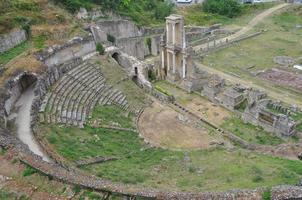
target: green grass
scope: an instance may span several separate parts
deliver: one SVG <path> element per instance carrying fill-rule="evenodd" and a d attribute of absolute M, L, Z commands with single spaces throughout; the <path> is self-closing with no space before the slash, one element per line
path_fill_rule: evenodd
<path fill-rule="evenodd" d="M 130 106 L 130 108 L 134 108 L 134 110 L 138 110 L 145 106 L 148 101 L 147 96 L 144 91 L 140 88 L 131 80 L 126 80 L 121 83 L 117 85 L 116 84 L 118 81 L 126 77 L 127 77 L 127 73 L 123 70 L 121 68 L 114 60 L 114 59 L 110 58 L 110 59 L 105 60 L 102 62 L 96 63 L 99 64 L 102 72 L 106 78 L 107 82 L 107 84 L 112 85 L 114 85 L 114 89 L 117 89 L 121 91 L 127 98 L 127 100 Z"/>
<path fill-rule="evenodd" d="M 29 43 L 27 42 L 25 42 L 8 51 L 0 54 L 0 66 L 1 64 L 5 64 L 7 63 L 12 59 L 20 54 L 24 52 L 29 48 Z"/>
<path fill-rule="evenodd" d="M 254 188 L 263 186 L 268 187 L 281 184 L 295 184 L 301 178 L 302 172 L 302 166 L 300 161 L 293 161 L 265 155 L 253 153 L 248 151 L 239 149 L 230 153 L 224 149 L 220 148 L 209 150 L 187 151 L 188 152 L 166 150 L 155 148 L 148 148 L 139 137 L 137 133 L 125 131 L 115 131 L 106 129 L 86 127 L 83 129 L 72 127 L 62 127 L 54 125 L 40 127 L 46 138 L 54 147 L 58 153 L 70 161 L 74 161 L 90 157 L 99 156 L 109 157 L 114 156 L 119 158 L 118 160 L 82 167 L 83 170 L 103 178 L 109 179 L 115 182 L 122 182 L 142 186 L 172 190 L 195 191 L 222 191 L 237 188 Z M 185 161 L 186 156 L 190 157 L 190 161 Z"/>
<path fill-rule="evenodd" d="M 301 121 L 302 119 L 302 113 L 300 112 L 293 112 L 292 111 L 291 116 L 295 121 Z"/>
<path fill-rule="evenodd" d="M 302 123 L 298 125 L 297 124 L 296 130 L 302 133 Z"/>
<path fill-rule="evenodd" d="M 254 74 L 277 66 L 272 59 L 277 56 L 289 56 L 295 58 L 301 57 L 302 52 L 301 48 L 302 42 L 302 29 L 294 28 L 298 24 L 302 24 L 302 19 L 301 14 L 293 8 L 282 14 L 277 14 L 267 18 L 253 29 L 252 32 L 263 30 L 268 30 L 257 37 L 246 40 L 232 46 L 210 54 L 204 58 L 203 63 L 226 73 L 239 75 L 241 79 L 248 80 L 269 90 L 279 93 L 283 93 L 286 101 L 291 102 L 291 99 L 298 99 L 302 97 L 301 92 L 298 91 L 290 86 L 282 86 L 262 79 Z M 302 6 L 299 6 L 300 10 L 302 10 Z"/>
<path fill-rule="evenodd" d="M 48 38 L 48 36 L 46 35 L 40 35 L 38 36 L 32 38 L 32 39 L 34 47 L 39 50 L 43 49 L 45 46 L 45 42 Z"/>
<path fill-rule="evenodd" d="M 97 106 L 94 110 L 91 122 L 97 119 L 100 120 L 100 125 L 118 126 L 124 128 L 135 128 L 135 117 L 133 113 L 128 113 L 123 110 L 119 107 L 115 106 L 111 106 L 107 105 L 109 106 Z"/>
<path fill-rule="evenodd" d="M 23 175 L 24 177 L 33 175 L 33 174 L 37 173 L 37 170 L 27 165 L 24 171 L 23 170 Z"/>
<path fill-rule="evenodd" d="M 277 3 L 265 3 L 261 4 L 247 5 L 242 5 L 241 8 L 241 13 L 238 17 L 231 18 L 216 14 L 206 13 L 202 10 L 202 5 L 199 5 L 193 6 L 179 10 L 178 9 L 178 13 L 184 15 L 186 24 L 189 25 L 196 25 L 200 26 L 211 25 L 220 23 L 224 25 L 244 25 L 247 23 L 254 17 L 261 12 L 274 6 Z"/>
<path fill-rule="evenodd" d="M 70 161 L 75 161 L 91 157 L 102 156 L 109 156 L 122 157 L 126 154 L 130 154 L 138 149 L 142 142 L 137 136 L 137 134 L 132 132 L 126 131 L 118 131 L 109 129 L 85 127 L 85 129 L 79 129 L 74 127 L 42 126 L 42 130 L 47 133 L 45 136 L 49 143 L 53 145 L 58 152 L 60 154 L 66 158 Z"/>
<path fill-rule="evenodd" d="M 234 117 L 227 120 L 222 124 L 222 128 L 223 128 L 233 133 L 244 140 L 250 143 L 256 144 L 267 145 L 276 145 L 280 144 L 284 142 L 282 139 L 275 135 L 271 133 L 269 133 L 263 130 L 263 128 L 259 127 L 253 125 L 248 123 L 246 125 L 241 119 Z"/>
<path fill-rule="evenodd" d="M 18 195 L 14 193 L 8 191 L 2 188 L 0 190 L 0 199 L 3 200 L 29 200 L 29 198 L 24 195 Z"/>

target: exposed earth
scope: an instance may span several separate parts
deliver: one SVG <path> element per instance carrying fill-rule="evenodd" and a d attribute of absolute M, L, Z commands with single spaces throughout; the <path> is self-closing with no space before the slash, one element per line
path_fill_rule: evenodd
<path fill-rule="evenodd" d="M 187 117 L 186 114 L 179 113 L 167 106 L 161 104 L 155 101 L 151 106 L 145 109 L 140 118 L 138 127 L 141 134 L 144 139 L 152 145 L 172 149 L 208 149 L 218 144 L 224 143 L 224 139 L 214 133 L 209 135 L 209 130 L 203 128 L 201 124 Z"/>

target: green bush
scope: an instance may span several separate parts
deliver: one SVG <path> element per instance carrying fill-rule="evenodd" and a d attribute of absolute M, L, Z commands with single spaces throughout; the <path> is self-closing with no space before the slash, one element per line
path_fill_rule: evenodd
<path fill-rule="evenodd" d="M 232 18 L 237 16 L 241 14 L 241 7 L 239 1 L 235 0 L 205 0 L 202 7 L 204 11 L 209 13 L 222 15 L 225 16 Z"/>
<path fill-rule="evenodd" d="M 23 175 L 24 177 L 29 176 L 38 172 L 37 170 L 29 166 L 26 166 L 25 170 L 23 171 Z"/>
<path fill-rule="evenodd" d="M 271 200 L 271 191 L 272 190 L 268 189 L 264 191 L 262 195 L 262 199 L 265 200 Z"/>
<path fill-rule="evenodd" d="M 105 52 L 105 50 L 102 44 L 101 43 L 97 43 L 96 46 L 96 51 L 101 55 L 103 55 Z"/>
<path fill-rule="evenodd" d="M 148 71 L 148 76 L 149 80 L 153 81 L 156 80 L 156 75 L 154 71 L 150 69 Z"/>
<path fill-rule="evenodd" d="M 107 40 L 112 43 L 115 43 L 116 39 L 115 37 L 109 34 L 107 34 Z"/>

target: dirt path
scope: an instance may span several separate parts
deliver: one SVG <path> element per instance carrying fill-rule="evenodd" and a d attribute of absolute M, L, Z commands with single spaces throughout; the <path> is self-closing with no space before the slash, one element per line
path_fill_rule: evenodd
<path fill-rule="evenodd" d="M 296 105 L 300 107 L 302 107 L 302 103 L 301 99 L 298 95 L 292 94 L 292 93 L 288 91 L 282 90 L 282 92 L 278 91 L 272 86 L 268 84 L 264 87 L 256 84 L 251 81 L 246 80 L 239 77 L 234 76 L 221 71 L 197 62 L 195 64 L 200 68 L 206 71 L 211 74 L 216 74 L 225 79 L 233 83 L 238 84 L 238 83 L 247 87 L 250 87 L 258 89 L 264 91 L 268 94 L 269 97 L 276 99 L 281 100 L 286 103 L 292 105 Z"/>
<path fill-rule="evenodd" d="M 283 3 L 275 6 L 261 13 L 255 17 L 245 26 L 242 29 L 235 33 L 227 37 L 223 38 L 220 39 L 216 41 L 218 43 L 226 41 L 227 38 L 230 41 L 237 38 L 242 36 L 247 33 L 253 28 L 260 22 L 264 19 L 272 14 L 278 10 L 279 10 L 290 5 L 291 4 L 285 3 Z M 201 44 L 203 45 L 199 45 L 192 48 L 195 50 L 198 50 L 202 48 L 203 49 L 207 47 L 207 44 Z"/>

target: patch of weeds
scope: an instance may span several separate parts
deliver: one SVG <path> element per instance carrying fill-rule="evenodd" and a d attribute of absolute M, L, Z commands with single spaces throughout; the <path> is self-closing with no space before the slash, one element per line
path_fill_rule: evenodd
<path fill-rule="evenodd" d="M 265 200 L 271 200 L 271 189 L 266 189 L 263 193 L 262 195 L 262 199 Z"/>
<path fill-rule="evenodd" d="M 44 48 L 45 46 L 45 42 L 48 38 L 48 36 L 44 34 L 37 36 L 32 38 L 33 44 L 35 48 L 39 50 Z"/>
<path fill-rule="evenodd" d="M 1 147 L 0 148 L 0 155 L 6 155 L 4 154 L 8 151 L 7 150 Z"/>
<path fill-rule="evenodd" d="M 24 171 L 23 172 L 23 177 L 25 177 L 30 176 L 38 172 L 37 170 L 27 165 Z"/>
<path fill-rule="evenodd" d="M 252 170 L 255 175 L 252 180 L 254 182 L 259 183 L 257 182 L 262 182 L 264 180 L 262 176 L 263 174 L 262 170 L 259 168 L 255 166 L 254 167 L 253 165 Z"/>
<path fill-rule="evenodd" d="M 236 117 L 235 117 L 227 119 L 222 125 L 222 129 L 223 128 L 233 133 L 244 140 L 249 142 L 252 143 L 264 145 L 278 145 L 283 143 L 284 141 L 276 135 L 275 135 L 264 130 L 263 128 L 255 126 L 249 123 L 245 123 L 240 119 Z"/>
<path fill-rule="evenodd" d="M 25 42 L 8 51 L 0 54 L 0 64 L 5 64 L 7 63 L 14 58 L 25 51 L 29 48 L 29 43 L 27 42 Z"/>
<path fill-rule="evenodd" d="M 80 193 L 81 189 L 81 187 L 77 185 L 75 185 L 74 187 L 73 185 L 72 191 L 76 194 Z"/>
<path fill-rule="evenodd" d="M 258 175 L 257 175 L 251 180 L 256 183 L 261 182 L 264 180 L 262 176 Z"/>

